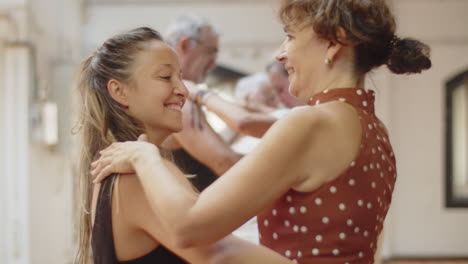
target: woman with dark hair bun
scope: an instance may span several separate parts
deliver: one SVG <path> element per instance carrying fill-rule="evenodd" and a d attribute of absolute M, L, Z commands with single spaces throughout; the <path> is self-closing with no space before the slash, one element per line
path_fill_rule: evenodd
<path fill-rule="evenodd" d="M 255 215 L 258 219 L 261 243 L 297 263 L 344 264 L 373 263 L 378 239 L 389 208 L 397 175 L 396 161 L 386 128 L 374 112 L 374 92 L 363 87 L 368 72 L 384 64 L 396 74 L 418 73 L 431 67 L 428 46 L 416 40 L 397 36 L 394 18 L 384 0 L 282 0 L 279 13 L 287 36 L 276 59 L 285 63 L 290 83 L 289 92 L 308 105 L 295 109 L 272 126 L 256 149 L 242 159 L 196 198 L 183 190 L 177 176 L 180 172 L 168 169 L 162 164 L 158 149 L 143 142 L 129 142 L 113 144 L 94 165 L 93 174 L 98 182 L 112 172 L 136 171 L 147 193 L 155 197 L 152 207 L 171 212 L 163 215 L 169 231 L 180 246 L 189 247 L 214 241 L 221 238 Z"/>

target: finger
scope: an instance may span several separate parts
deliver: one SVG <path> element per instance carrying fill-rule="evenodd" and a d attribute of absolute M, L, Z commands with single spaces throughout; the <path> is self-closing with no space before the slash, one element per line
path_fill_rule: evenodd
<path fill-rule="evenodd" d="M 100 155 L 98 159 L 97 159 L 91 163 L 91 168 L 93 169 L 97 167 L 100 163 L 102 159 L 104 156 L 105 155 Z"/>
<path fill-rule="evenodd" d="M 91 168 L 93 169 L 99 164 L 99 160 L 97 160 L 91 163 Z"/>
<path fill-rule="evenodd" d="M 98 164 L 91 172 L 92 177 L 94 177 L 99 174 L 102 170 L 102 169 L 111 164 L 112 160 L 113 160 L 112 157 L 104 157 L 106 158 L 101 158 L 98 160 Z"/>
<path fill-rule="evenodd" d="M 105 167 L 93 181 L 93 183 L 100 183 L 106 178 L 110 175 L 112 174 L 112 166 L 110 163 L 109 165 Z"/>

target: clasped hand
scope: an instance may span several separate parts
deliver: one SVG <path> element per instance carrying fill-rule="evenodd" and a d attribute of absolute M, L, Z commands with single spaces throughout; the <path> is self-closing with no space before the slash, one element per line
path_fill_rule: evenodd
<path fill-rule="evenodd" d="M 108 147 L 100 152 L 101 155 L 98 160 L 94 161 L 91 165 L 91 174 L 93 178 L 93 183 L 99 183 L 109 176 L 114 173 L 127 174 L 135 173 L 134 161 L 143 158 L 151 158 L 158 161 L 161 157 L 158 149 L 153 143 L 149 143 L 146 135 L 142 134 L 137 141 L 117 142 L 112 144 Z"/>

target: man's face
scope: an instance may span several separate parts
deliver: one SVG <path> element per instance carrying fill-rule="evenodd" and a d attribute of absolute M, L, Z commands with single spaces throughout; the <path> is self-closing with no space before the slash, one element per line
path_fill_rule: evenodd
<path fill-rule="evenodd" d="M 189 46 L 181 57 L 183 75 L 184 79 L 192 81 L 196 83 L 200 83 L 204 81 L 210 71 L 216 67 L 216 62 L 218 53 L 219 41 L 218 36 L 208 29 L 205 29 L 202 33 L 198 39 L 190 39 L 190 44 Z"/>
<path fill-rule="evenodd" d="M 289 92 L 289 82 L 288 77 L 278 70 L 274 69 L 273 69 L 267 73 L 274 92 L 277 96 L 281 103 L 282 103 L 287 107 L 289 108 L 297 106 L 302 104 L 296 97 L 292 96 Z"/>

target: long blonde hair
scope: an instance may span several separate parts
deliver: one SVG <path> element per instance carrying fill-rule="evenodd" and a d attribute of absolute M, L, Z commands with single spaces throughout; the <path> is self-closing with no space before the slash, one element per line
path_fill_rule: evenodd
<path fill-rule="evenodd" d="M 81 96 L 81 114 L 78 126 L 81 137 L 81 147 L 80 174 L 78 186 L 81 197 L 79 246 L 75 263 L 86 264 L 90 262 L 90 243 L 92 227 L 91 214 L 92 185 L 90 175 L 91 163 L 97 156 L 99 151 L 105 148 L 114 142 L 135 140 L 144 132 L 143 128 L 136 119 L 129 115 L 126 108 L 113 100 L 107 90 L 107 82 L 112 79 L 124 82 L 131 82 L 132 78 L 130 69 L 135 60 L 137 53 L 145 49 L 145 43 L 156 40 L 162 41 L 161 35 L 151 28 L 141 27 L 113 37 L 109 39 L 91 55 L 82 62 L 78 86 Z"/>

